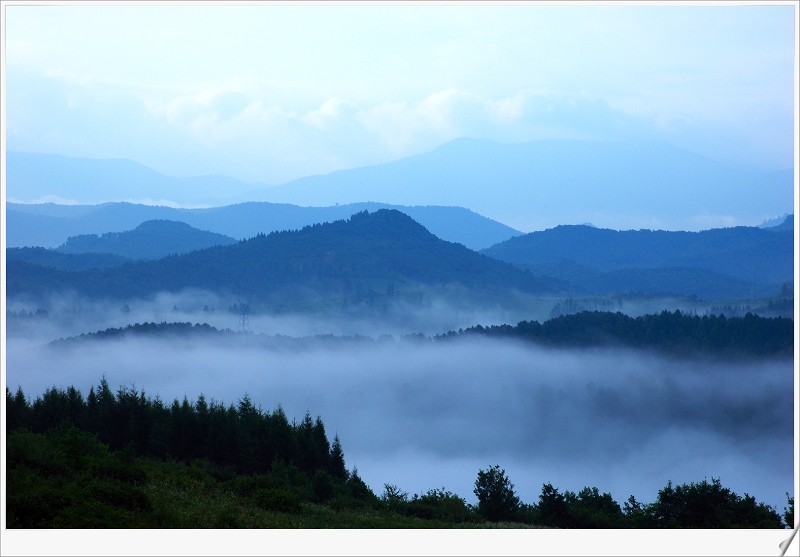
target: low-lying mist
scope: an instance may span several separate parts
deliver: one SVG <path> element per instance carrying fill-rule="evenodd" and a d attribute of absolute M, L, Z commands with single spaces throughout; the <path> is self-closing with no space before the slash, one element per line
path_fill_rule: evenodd
<path fill-rule="evenodd" d="M 296 336 L 331 334 L 338 335 L 399 336 L 419 333 L 434 335 L 477 325 L 515 324 L 524 320 L 545 321 L 560 314 L 587 310 L 620 311 L 632 317 L 664 310 L 703 314 L 704 310 L 719 310 L 711 304 L 687 298 L 627 296 L 580 299 L 534 296 L 512 292 L 497 299 L 471 299 L 453 288 L 411 292 L 398 292 L 393 296 L 364 294 L 358 302 L 337 300 L 301 308 L 266 307 L 254 301 L 248 316 L 247 330 L 257 333 Z M 108 328 L 148 322 L 178 322 L 207 323 L 219 329 L 241 330 L 239 305 L 252 300 L 234 295 L 225 296 L 206 291 L 188 290 L 180 293 L 161 293 L 148 299 L 93 301 L 75 295 L 53 295 L 41 301 L 23 296 L 8 300 L 7 309 L 15 314 L 22 312 L 26 315 L 46 311 L 47 317 L 15 317 L 8 320 L 8 337 L 36 338 L 43 342 Z"/>
<path fill-rule="evenodd" d="M 640 352 L 616 350 L 563 351 L 483 338 L 466 338 L 446 343 L 383 342 L 347 348 L 317 349 L 296 353 L 250 348 L 228 349 L 216 343 L 139 338 L 86 342 L 59 349 L 46 343 L 57 337 L 140 321 L 195 321 L 236 329 L 239 317 L 217 304 L 213 312 L 181 311 L 178 298 L 152 301 L 168 308 L 159 318 L 131 306 L 129 314 L 110 308 L 75 313 L 74 322 L 54 318 L 30 318 L 7 338 L 7 386 L 13 391 L 20 385 L 29 397 L 40 395 L 50 386 L 79 388 L 85 396 L 104 374 L 112 388 L 132 385 L 169 403 L 174 398 L 195 400 L 200 395 L 233 404 L 246 393 L 267 412 L 281 404 L 288 416 L 301 420 L 306 411 L 321 416 L 331 440 L 337 432 L 341 439 L 348 467 L 357 466 L 360 475 L 379 495 L 387 482 L 414 494 L 442 486 L 474 502 L 472 488 L 478 469 L 501 464 L 524 502 L 536 502 L 543 482 L 575 491 L 587 485 L 610 492 L 620 504 L 630 495 L 651 502 L 669 479 L 679 483 L 721 477 L 723 485 L 782 509 L 793 486 L 793 365 L 784 361 L 738 364 L 672 360 Z M 250 328 L 256 332 L 289 334 L 401 334 L 415 330 L 363 321 L 330 321 L 302 316 L 274 317 L 251 315 Z M 451 328 L 482 322 L 479 315 L 454 313 L 445 317 L 456 322 Z M 502 318 L 487 311 L 482 318 Z"/>

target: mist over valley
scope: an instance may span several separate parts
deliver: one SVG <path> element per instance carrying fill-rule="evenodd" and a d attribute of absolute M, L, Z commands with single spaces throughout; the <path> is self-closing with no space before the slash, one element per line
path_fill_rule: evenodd
<path fill-rule="evenodd" d="M 794 526 L 798 475 L 797 251 L 796 8 L 784 5 L 720 6 L 477 5 L 229 6 L 13 6 L 2 0 L 3 21 L 2 294 L 0 373 L 5 382 L 1 553 L 124 552 L 327 554 L 343 546 L 355 553 L 551 553 L 548 539 L 574 551 L 631 553 L 625 529 L 692 529 L 692 548 L 680 548 L 680 533 L 636 545 L 636 553 L 759 553 L 776 547 L 778 530 Z M 507 532 L 449 536 L 443 545 L 413 534 L 414 529 L 524 529 L 523 538 Z M 404 530 L 379 543 L 333 529 Z M 267 545 L 221 529 L 273 530 Z M 743 535 L 696 538 L 704 529 L 751 529 Z M 118 528 L 157 531 L 156 536 L 102 537 Z M 160 537 L 182 532 L 185 538 L 170 547 Z M 313 529 L 319 535 L 285 535 L 292 529 Z M 582 529 L 609 535 L 584 539 Z"/>
<path fill-rule="evenodd" d="M 737 492 L 748 492 L 779 509 L 792 474 L 792 364 L 790 360 L 729 361 L 677 360 L 646 351 L 615 348 L 549 349 L 516 340 L 469 337 L 434 344 L 395 337 L 358 342 L 310 343 L 304 348 L 267 348 L 239 343 L 211 342 L 200 335 L 177 339 L 169 336 L 119 337 L 97 342 L 49 345 L 49 340 L 68 331 L 52 328 L 38 339 L 30 333 L 8 336 L 8 385 L 13 391 L 20 385 L 30 398 L 54 386 L 73 385 L 85 393 L 104 375 L 111 385 L 132 385 L 167 401 L 200 395 L 231 404 L 246 394 L 267 410 L 281 405 L 289 417 L 299 418 L 308 411 L 323 418 L 329 432 L 341 438 L 348 467 L 354 466 L 377 494 L 387 482 L 414 493 L 442 485 L 470 500 L 475 471 L 496 462 L 505 466 L 524 500 L 534 501 L 543 481 L 576 491 L 589 484 L 611 492 L 620 502 L 633 493 L 640 500 L 650 498 L 669 478 L 676 482 L 698 481 L 713 474 Z M 284 331 L 313 330 L 319 322 L 301 324 L 289 317 L 269 324 Z"/>
<path fill-rule="evenodd" d="M 329 436 L 341 441 L 348 478 L 387 500 L 389 487 L 421 496 L 437 488 L 475 506 L 475 473 L 498 464 L 507 472 L 521 501 L 534 503 L 548 483 L 573 494 L 593 485 L 622 503 L 631 495 L 649 505 L 668 480 L 678 485 L 718 478 L 733 492 L 749 494 L 780 511 L 793 477 L 793 291 L 790 217 L 772 230 L 745 227 L 698 232 L 620 232 L 585 226 L 567 226 L 510 238 L 480 252 L 437 237 L 409 216 L 395 209 L 355 212 L 348 218 L 238 240 L 171 220 L 148 220 L 127 231 L 70 237 L 58 247 L 7 248 L 6 293 L 7 401 L 37 400 L 69 386 L 90 394 L 100 381 L 154 397 L 171 408 L 252 404 L 269 412 L 286 412 L 294 432 L 303 432 L 304 414 L 322 418 Z M 754 266 L 762 281 L 746 280 Z"/>

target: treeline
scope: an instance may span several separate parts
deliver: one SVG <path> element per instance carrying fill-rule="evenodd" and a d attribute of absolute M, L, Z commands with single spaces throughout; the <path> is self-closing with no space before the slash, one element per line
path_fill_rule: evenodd
<path fill-rule="evenodd" d="M 585 487 L 577 493 L 567 490 L 562 493 L 550 483 L 544 484 L 536 504 L 523 504 L 514 492 L 514 486 L 499 466 L 479 471 L 474 491 L 479 500 L 478 511 L 491 520 L 519 520 L 549 527 L 594 529 L 601 528 L 784 528 L 781 517 L 773 508 L 748 495 L 740 496 L 723 486 L 718 478 L 674 486 L 671 481 L 659 491 L 655 502 L 650 504 L 638 502 L 633 495 L 621 507 L 609 493 L 600 493 L 596 487 Z M 789 507 L 785 509 L 784 518 L 786 525 L 793 525 L 794 499 L 787 494 Z"/>
<path fill-rule="evenodd" d="M 149 338 L 190 339 L 201 338 L 206 342 L 213 340 L 228 343 L 232 342 L 239 346 L 256 347 L 279 350 L 301 350 L 316 347 L 366 344 L 387 341 L 388 334 L 376 339 L 362 335 L 338 336 L 331 334 L 324 334 L 302 337 L 292 337 L 278 334 L 270 335 L 259 333 L 235 331 L 228 329 L 219 329 L 206 323 L 174 322 L 146 322 L 115 328 L 109 328 L 90 333 L 85 333 L 52 341 L 50 346 L 61 347 L 76 345 L 86 341 L 96 341 L 142 337 Z"/>
<path fill-rule="evenodd" d="M 280 407 L 272 414 L 257 408 L 247 396 L 229 407 L 200 396 L 195 403 L 175 400 L 169 406 L 134 389 L 122 388 L 113 393 L 105 379 L 85 398 L 74 388 L 49 390 L 31 402 L 19 388 L 14 396 L 7 387 L 7 523 L 10 528 L 92 528 L 353 527 L 406 528 L 481 527 L 488 522 L 503 522 L 508 525 L 568 528 L 783 528 L 778 512 L 746 494 L 742 498 L 716 480 L 673 486 L 670 481 L 651 505 L 638 502 L 632 495 L 621 507 L 609 494 L 589 486 L 576 493 L 544 484 L 537 503 L 521 503 L 504 471 L 497 466 L 479 471 L 474 490 L 477 506 L 442 488 L 411 496 L 394 485 L 387 484 L 379 497 L 360 479 L 356 469 L 346 470 L 338 435 L 330 446 L 321 420 L 306 415 L 301 423 L 289 422 Z M 785 524 L 793 524 L 792 497 L 784 514 Z"/>
<path fill-rule="evenodd" d="M 195 459 L 206 459 L 213 465 L 229 468 L 239 474 L 265 473 L 270 470 L 274 462 L 292 463 L 303 473 L 312 474 L 321 469 L 334 478 L 347 478 L 342 449 L 337 435 L 331 446 L 319 416 L 314 421 L 308 413 L 301 422 L 290 422 L 280 406 L 272 413 L 255 406 L 246 394 L 236 405 L 226 405 L 214 400 L 209 401 L 201 394 L 193 404 L 186 398 L 165 404 L 159 397 L 152 398 L 134 388 L 121 387 L 114 393 L 104 377 L 97 388 L 92 387 L 86 397 L 74 387 L 63 389 L 51 388 L 34 401 L 28 401 L 20 388 L 13 397 L 7 387 L 7 432 L 22 428 L 35 433 L 46 433 L 64 422 L 94 435 L 112 451 L 130 448 L 137 455 L 188 462 Z"/>
<path fill-rule="evenodd" d="M 633 318 L 619 312 L 584 311 L 574 314 L 560 316 L 541 323 L 537 321 L 522 321 L 515 326 L 504 325 L 484 327 L 480 325 L 456 332 L 452 331 L 434 338 L 441 340 L 468 335 L 479 335 L 498 338 L 517 338 L 548 346 L 559 347 L 623 346 L 641 349 L 652 349 L 678 356 L 709 354 L 732 357 L 793 357 L 794 327 L 792 318 L 768 318 L 749 313 L 741 317 L 727 318 L 723 315 L 699 316 L 676 312 L 663 311 L 659 314 L 650 314 Z"/>
<path fill-rule="evenodd" d="M 516 338 L 547 346 L 566 348 L 616 346 L 655 350 L 675 356 L 712 356 L 730 358 L 793 358 L 794 338 L 793 319 L 777 317 L 769 318 L 749 313 L 741 317 L 684 314 L 677 310 L 632 318 L 620 312 L 583 311 L 550 319 L 542 323 L 535 321 L 522 321 L 515 326 L 509 325 L 476 326 L 429 337 L 420 333 L 400 336 L 402 342 L 438 342 L 473 335 L 497 338 Z M 275 349 L 301 349 L 324 345 L 328 346 L 375 343 L 376 339 L 360 335 L 349 336 L 319 335 L 299 338 L 286 336 L 234 332 L 228 329 L 220 330 L 207 324 L 175 323 L 161 322 L 136 324 L 89 333 L 54 341 L 53 345 L 68 345 L 83 341 L 119 338 L 130 336 L 152 336 L 169 335 L 188 338 L 198 334 L 208 338 L 234 339 L 241 343 Z M 392 341 L 394 337 L 383 335 L 376 342 Z"/>
<path fill-rule="evenodd" d="M 230 336 L 236 334 L 229 329 L 221 330 L 206 323 L 199 323 L 193 324 L 189 322 L 143 322 L 116 328 L 109 328 L 90 333 L 86 333 L 56 340 L 50 344 L 57 345 L 71 344 L 89 340 L 118 339 L 133 336 L 163 336 L 193 337 L 197 335 L 205 335 Z"/>

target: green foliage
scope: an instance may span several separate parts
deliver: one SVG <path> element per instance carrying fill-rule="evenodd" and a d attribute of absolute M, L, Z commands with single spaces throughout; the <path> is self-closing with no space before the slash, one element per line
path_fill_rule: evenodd
<path fill-rule="evenodd" d="M 194 404 L 186 398 L 181 401 L 175 400 L 168 406 L 158 399 L 154 400 L 133 388 L 121 387 L 114 394 L 104 376 L 97 388 L 92 387 L 87 399 L 73 386 L 65 390 L 51 388 L 33 402 L 28 402 L 20 389 L 14 397 L 6 390 L 9 430 L 24 427 L 35 433 L 45 433 L 65 422 L 93 434 L 113 451 L 129 450 L 134 455 L 176 459 L 188 463 L 201 458 L 214 475 L 229 475 L 234 472 L 250 474 L 270 472 L 275 460 L 294 464 L 300 472 L 310 477 L 319 469 L 341 479 L 344 459 L 340 443 L 329 444 L 321 419 L 312 420 L 309 414 L 300 424 L 290 424 L 280 407 L 273 414 L 256 408 L 246 394 L 236 406 L 226 406 L 216 401 L 207 402 L 202 394 Z M 70 450 L 85 454 L 88 449 L 79 447 Z"/>
<path fill-rule="evenodd" d="M 380 498 L 385 503 L 391 507 L 396 508 L 408 502 L 408 493 L 397 486 L 393 484 L 384 484 L 384 491 Z"/>
<path fill-rule="evenodd" d="M 421 495 L 415 495 L 408 503 L 406 513 L 411 516 L 429 519 L 433 519 L 459 523 L 476 521 L 475 513 L 467 504 L 465 500 L 451 492 L 442 488 L 440 489 L 432 489 Z"/>
<path fill-rule="evenodd" d="M 21 429 L 9 433 L 7 439 L 7 501 L 8 525 L 12 528 L 38 528 L 59 527 L 82 528 L 108 528 L 128 524 L 133 527 L 153 527 L 145 516 L 153 507 L 144 485 L 147 475 L 138 463 L 131 461 L 123 454 L 111 454 L 95 435 L 80 431 L 73 426 L 62 425 L 54 429 L 46 436 Z"/>
<path fill-rule="evenodd" d="M 479 470 L 475 485 L 474 492 L 478 499 L 478 512 L 488 520 L 492 522 L 511 520 L 514 516 L 519 507 L 520 502 L 514 491 L 514 486 L 506 476 L 504 470 L 500 469 L 498 464 L 486 470 Z"/>
<path fill-rule="evenodd" d="M 272 414 L 261 411 L 246 395 L 233 407 L 200 397 L 196 403 L 174 401 L 169 407 L 132 389 L 121 388 L 114 394 L 104 377 L 85 400 L 76 389 L 52 390 L 30 403 L 19 388 L 14 396 L 6 389 L 8 416 L 7 443 L 7 521 L 9 528 L 147 528 L 334 527 L 443 527 L 485 525 L 485 521 L 567 528 L 783 528 L 779 513 L 748 495 L 740 496 L 723 487 L 718 479 L 678 486 L 668 483 L 653 504 L 642 504 L 631 496 L 621 508 L 609 494 L 587 486 L 576 494 L 544 483 L 537 506 L 520 503 L 512 484 L 498 465 L 479 472 L 474 488 L 480 504 L 473 508 L 457 495 L 442 488 L 413 496 L 389 483 L 379 499 L 354 469 L 341 475 L 344 460 L 337 436 L 332 447 L 326 441 L 321 420 L 306 415 L 302 423 L 289 423 L 280 407 Z M 783 515 L 788 525 L 793 521 L 794 499 L 787 494 L 789 506 Z M 331 464 L 338 447 L 340 463 Z"/>
<path fill-rule="evenodd" d="M 618 503 L 607 493 L 600 494 L 596 487 L 586 487 L 576 494 L 569 491 L 565 492 L 565 498 L 571 509 L 571 522 L 575 527 L 588 529 L 605 528 L 620 528 L 625 526 L 625 517 Z"/>
<path fill-rule="evenodd" d="M 317 469 L 311 481 L 315 502 L 320 503 L 324 503 L 330 500 L 334 495 L 334 478 L 323 469 Z"/>
<path fill-rule="evenodd" d="M 788 528 L 795 528 L 794 515 L 794 497 L 790 496 L 788 492 L 786 492 L 788 507 L 785 507 L 783 516 L 784 522 Z"/>
<path fill-rule="evenodd" d="M 254 492 L 253 498 L 257 506 L 262 509 L 275 512 L 286 513 L 296 513 L 301 511 L 301 504 L 299 499 L 296 494 L 287 489 L 277 488 L 271 488 L 269 489 L 259 489 Z"/>
<path fill-rule="evenodd" d="M 648 509 L 655 527 L 662 528 L 727 528 L 738 527 L 761 528 L 782 528 L 783 524 L 777 512 L 767 505 L 756 502 L 754 498 L 746 494 L 742 497 L 723 487 L 719 479 L 712 478 L 712 482 L 708 483 L 705 479 L 701 482 L 673 486 L 671 482 L 658 493 L 657 501 Z"/>
<path fill-rule="evenodd" d="M 345 484 L 349 489 L 351 497 L 355 500 L 363 502 L 365 505 L 372 506 L 380 500 L 378 498 L 374 493 L 360 477 L 358 474 L 356 466 L 350 472 L 346 481 Z"/>
<path fill-rule="evenodd" d="M 756 502 L 754 498 L 746 494 L 742 497 L 723 487 L 718 479 L 712 479 L 712 483 L 702 482 L 673 486 L 671 481 L 664 489 L 659 491 L 657 501 L 651 504 L 643 504 L 632 496 L 620 507 L 609 493 L 600 494 L 599 489 L 586 487 L 577 493 L 567 491 L 562 494 L 549 483 L 544 484 L 539 498 L 537 523 L 547 526 L 563 528 L 783 528 L 780 517 L 770 506 Z"/>
<path fill-rule="evenodd" d="M 573 524 L 570 515 L 570 506 L 564 494 L 559 493 L 558 489 L 554 487 L 549 482 L 543 485 L 541 493 L 539 497 L 539 512 L 541 523 L 546 526 L 564 528 L 569 527 Z"/>

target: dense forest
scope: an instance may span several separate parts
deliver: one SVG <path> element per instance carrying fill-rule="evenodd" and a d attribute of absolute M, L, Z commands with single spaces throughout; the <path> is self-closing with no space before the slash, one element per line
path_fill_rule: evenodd
<path fill-rule="evenodd" d="M 441 342 L 474 335 L 496 338 L 516 339 L 552 347 L 623 347 L 654 350 L 673 356 L 686 357 L 701 356 L 731 358 L 792 358 L 794 345 L 794 322 L 787 318 L 767 318 L 748 313 L 742 317 L 727 318 L 723 315 L 697 316 L 675 310 L 633 318 L 619 312 L 584 311 L 550 319 L 541 324 L 537 321 L 522 321 L 515 326 L 509 325 L 476 326 L 431 337 L 415 334 L 400 336 L 400 342 Z M 228 329 L 220 330 L 207 324 L 175 323 L 162 322 L 136 324 L 55 340 L 53 346 L 68 346 L 85 341 L 142 336 L 165 336 L 184 338 L 203 337 L 204 341 L 217 340 L 267 348 L 307 349 L 312 346 L 346 345 L 393 341 L 395 337 L 383 336 L 377 339 L 360 335 L 348 336 L 320 335 L 299 338 L 286 336 L 234 332 Z"/>
<path fill-rule="evenodd" d="M 24 248 L 7 248 L 6 253 L 7 261 L 17 260 L 35 264 L 40 266 L 53 268 L 68 271 L 76 271 L 117 266 L 132 261 L 126 257 L 105 253 L 82 253 L 78 254 L 64 253 L 54 250 L 41 247 L 26 247 Z"/>
<path fill-rule="evenodd" d="M 708 269 L 685 267 L 627 268 L 604 271 L 578 264 L 570 260 L 563 259 L 557 262 L 532 264 L 522 266 L 535 276 L 549 277 L 553 280 L 562 281 L 573 294 L 598 295 L 641 293 L 665 296 L 691 296 L 707 300 L 724 300 L 775 296 L 782 285 L 775 282 L 755 284 L 752 279 L 746 280 Z"/>
<path fill-rule="evenodd" d="M 555 347 L 623 346 L 641 349 L 651 349 L 677 356 L 688 356 L 708 354 L 731 357 L 793 357 L 794 343 L 794 326 L 792 318 L 768 318 L 749 313 L 742 317 L 727 318 L 723 315 L 693 315 L 676 310 L 675 312 L 663 311 L 659 314 L 650 314 L 633 318 L 619 312 L 584 311 L 551 319 L 541 324 L 537 321 L 524 321 L 515 326 L 505 325 L 484 327 L 480 325 L 456 332 L 451 331 L 436 338 L 447 339 L 470 335 L 479 335 L 496 338 L 515 338 Z"/>
<path fill-rule="evenodd" d="M 512 238 L 480 251 L 494 258 L 512 263 L 531 272 L 534 276 L 547 277 L 566 284 L 571 292 L 587 295 L 598 295 L 632 292 L 643 292 L 682 295 L 695 295 L 703 299 L 732 299 L 775 295 L 784 283 L 792 281 L 794 264 L 793 251 L 793 216 L 789 216 L 783 225 L 771 228 L 741 227 L 714 229 L 696 232 L 653 230 L 632 230 L 620 231 L 584 225 L 565 225 Z"/>
<path fill-rule="evenodd" d="M 567 260 L 601 271 L 638 268 L 680 268 L 703 269 L 752 282 L 756 271 L 761 282 L 776 283 L 790 279 L 793 275 L 793 235 L 791 227 L 769 228 L 746 227 L 720 228 L 697 232 L 654 230 L 630 230 L 620 231 L 583 225 L 563 225 L 513 238 L 481 251 L 486 255 L 524 267 Z"/>
<path fill-rule="evenodd" d="M 457 284 L 472 290 L 506 292 L 511 289 L 535 293 L 562 290 L 554 280 L 536 278 L 512 265 L 477 253 L 461 245 L 441 240 L 409 217 L 395 210 L 380 210 L 373 213 L 363 212 L 353 215 L 349 220 L 308 226 L 301 230 L 277 232 L 262 235 L 227 246 L 217 246 L 154 261 L 140 261 L 109 268 L 70 272 L 49 268 L 19 260 L 9 260 L 7 267 L 7 296 L 24 294 L 39 295 L 60 292 L 75 292 L 93 298 L 127 298 L 194 288 L 220 292 L 248 293 L 263 301 L 302 300 L 324 295 L 353 293 L 370 287 L 384 293 L 389 286 Z"/>
<path fill-rule="evenodd" d="M 641 503 L 632 496 L 621 506 L 610 495 L 595 488 L 561 492 L 549 483 L 544 484 L 537 503 L 522 503 L 505 471 L 496 465 L 478 471 L 474 489 L 478 504 L 469 506 L 463 498 L 443 488 L 412 496 L 389 483 L 379 497 L 360 478 L 356 469 L 347 471 L 338 435 L 331 446 L 321 420 L 307 414 L 301 422 L 289 421 L 280 407 L 270 414 L 255 406 L 246 395 L 234 406 L 204 399 L 165 402 L 124 386 L 113 392 L 104 378 L 85 398 L 75 387 L 47 390 L 42 396 L 30 401 L 19 388 L 14 395 L 6 388 L 7 514 L 9 528 L 75 528 L 386 527 L 411 528 L 476 527 L 499 522 L 511 527 L 536 526 L 566 528 L 784 528 L 780 515 L 771 507 L 723 487 L 719 479 L 675 486 L 669 481 L 652 504 Z M 782 517 L 787 524 L 793 524 L 793 497 Z"/>

